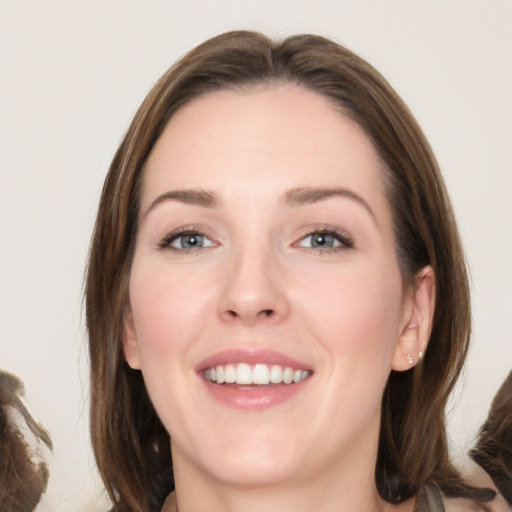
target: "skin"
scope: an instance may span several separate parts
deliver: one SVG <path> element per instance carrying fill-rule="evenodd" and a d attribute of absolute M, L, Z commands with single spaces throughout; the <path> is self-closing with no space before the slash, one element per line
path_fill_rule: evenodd
<path fill-rule="evenodd" d="M 155 145 L 146 166 L 142 190 L 139 226 L 129 285 L 130 304 L 123 341 L 127 362 L 141 371 L 155 407 L 170 435 L 177 491 L 165 505 L 172 510 L 176 499 L 180 512 L 203 510 L 206 502 L 210 511 L 257 511 L 266 509 L 286 511 L 385 510 L 391 507 L 379 498 L 374 480 L 382 392 L 391 369 L 407 370 L 407 353 L 417 362 L 427 343 L 433 309 L 434 281 L 431 268 L 421 270 L 415 290 L 404 289 L 394 244 L 391 211 L 383 190 L 381 163 L 369 139 L 356 124 L 339 113 L 322 96 L 292 85 L 273 85 L 242 92 L 224 91 L 208 93 L 177 111 Z M 245 350 L 272 349 L 304 363 L 313 373 L 298 392 L 281 404 L 256 410 L 232 408 L 213 399 L 196 367 L 207 357 L 232 348 Z M 344 192 L 310 202 L 294 204 L 285 201 L 291 190 L 303 187 L 343 188 Z M 169 191 L 206 189 L 218 199 L 218 205 L 187 204 L 180 199 L 163 198 Z M 204 246 L 187 251 L 179 249 L 184 239 L 171 235 L 183 227 L 205 233 Z M 313 247 L 311 233 L 324 233 L 327 227 L 342 234 L 330 249 Z M 397 508 L 412 511 L 412 500 Z"/>

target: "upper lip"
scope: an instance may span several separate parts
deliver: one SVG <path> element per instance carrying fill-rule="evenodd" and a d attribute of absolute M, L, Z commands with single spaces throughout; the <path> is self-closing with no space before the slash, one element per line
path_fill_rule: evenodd
<path fill-rule="evenodd" d="M 201 372 L 209 368 L 215 367 L 219 365 L 242 363 L 253 365 L 256 364 L 278 365 L 290 367 L 294 369 L 311 370 L 310 366 L 293 358 L 274 350 L 267 350 L 259 349 L 255 350 L 239 349 L 228 349 L 214 354 L 201 361 L 196 368 L 196 372 Z"/>

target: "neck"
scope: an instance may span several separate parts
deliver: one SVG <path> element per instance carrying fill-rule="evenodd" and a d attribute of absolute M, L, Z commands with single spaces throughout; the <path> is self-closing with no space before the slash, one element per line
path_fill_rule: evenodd
<path fill-rule="evenodd" d="M 284 512 L 310 512 L 314 510 L 320 512 L 345 510 L 367 512 L 383 512 L 387 510 L 386 505 L 372 489 L 359 489 L 356 494 L 352 488 L 346 495 L 342 495 L 338 486 L 335 493 L 332 489 L 319 488 L 312 485 L 304 485 L 299 491 L 296 487 L 292 489 L 276 486 L 272 488 L 232 489 L 223 489 L 216 485 L 213 492 L 202 492 L 191 493 L 178 491 L 171 499 L 174 503 L 176 512 L 198 512 L 206 508 L 212 512 L 233 512 L 243 510 L 247 512 L 258 512 L 262 510 L 278 510 Z"/>

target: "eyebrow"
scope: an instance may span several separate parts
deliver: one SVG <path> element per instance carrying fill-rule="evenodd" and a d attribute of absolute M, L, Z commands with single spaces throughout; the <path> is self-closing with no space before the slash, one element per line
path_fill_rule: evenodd
<path fill-rule="evenodd" d="M 362 205 L 370 214 L 376 222 L 376 217 L 373 211 L 366 201 L 360 196 L 351 190 L 341 187 L 298 187 L 285 192 L 283 201 L 286 206 L 296 207 L 308 204 L 312 204 L 318 202 L 334 197 L 344 197 L 355 201 Z M 211 191 L 202 189 L 180 189 L 166 192 L 157 197 L 148 208 L 143 215 L 143 219 L 154 209 L 159 205 L 167 201 L 175 201 L 190 205 L 201 206 L 207 208 L 217 208 L 221 206 L 222 202 L 217 194 Z"/>
<path fill-rule="evenodd" d="M 328 199 L 332 197 L 344 197 L 356 201 L 366 209 L 370 214 L 372 218 L 376 221 L 376 217 L 375 214 L 369 205 L 362 197 L 351 190 L 341 187 L 300 187 L 288 191 L 284 196 L 284 202 L 286 205 L 294 207 L 314 203 Z"/>
<path fill-rule="evenodd" d="M 167 201 L 175 201 L 190 205 L 200 206 L 208 208 L 215 208 L 221 206 L 221 200 L 216 194 L 211 191 L 200 189 L 181 189 L 179 190 L 172 190 L 158 196 L 147 209 L 143 215 L 143 219 L 154 209 L 159 205 Z"/>

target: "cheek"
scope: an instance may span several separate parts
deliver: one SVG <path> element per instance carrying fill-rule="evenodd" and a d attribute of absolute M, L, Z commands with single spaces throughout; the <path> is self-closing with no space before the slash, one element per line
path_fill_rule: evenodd
<path fill-rule="evenodd" d="M 205 318 L 205 305 L 209 299 L 207 295 L 198 293 L 198 276 L 181 272 L 171 272 L 167 269 L 160 266 L 154 268 L 140 269 L 134 266 L 130 281 L 130 300 L 139 347 L 142 365 L 149 357 L 154 358 L 158 361 L 165 361 L 177 351 L 184 350 L 192 340 L 197 339 L 204 327 L 202 322 Z"/>
<path fill-rule="evenodd" d="M 296 295 L 302 297 L 302 309 L 308 321 L 309 328 L 319 339 L 325 350 L 343 356 L 338 360 L 342 362 L 351 357 L 365 358 L 366 364 L 374 360 L 388 365 L 398 334 L 402 300 L 401 279 L 398 270 L 390 265 L 389 270 L 373 265 L 368 265 L 351 272 L 339 271 L 326 276 L 317 276 L 314 289 L 306 287 L 303 292 Z"/>
<path fill-rule="evenodd" d="M 134 264 L 130 281 L 130 301 L 139 350 L 140 365 L 148 393 L 157 413 L 168 431 L 174 434 L 188 431 L 180 426 L 189 424 L 186 418 L 190 411 L 189 404 L 194 402 L 195 387 L 183 385 L 190 380 L 190 376 L 194 369 L 195 360 L 192 356 L 196 340 L 203 336 L 206 329 L 206 302 L 210 299 L 204 294 L 198 295 L 199 278 L 191 273 L 173 272 L 161 265 L 151 265 L 138 266 Z"/>

